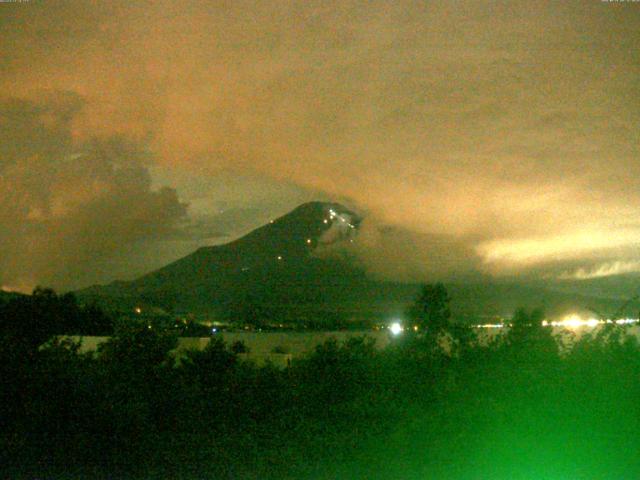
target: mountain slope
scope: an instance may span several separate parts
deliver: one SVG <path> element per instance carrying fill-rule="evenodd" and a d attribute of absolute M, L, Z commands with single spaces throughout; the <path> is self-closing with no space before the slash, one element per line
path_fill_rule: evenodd
<path fill-rule="evenodd" d="M 330 268 L 325 262 L 320 262 L 313 256 L 313 252 L 318 246 L 331 241 L 332 231 L 337 230 L 334 241 L 343 241 L 350 235 L 350 231 L 356 228 L 359 221 L 356 215 L 336 204 L 313 202 L 302 205 L 283 217 L 279 218 L 239 239 L 225 245 L 201 248 L 190 255 L 132 282 L 134 288 L 145 290 L 151 288 L 166 288 L 167 282 L 178 281 L 196 284 L 251 280 L 256 276 L 274 275 L 278 277 L 289 275 L 302 276 L 308 268 Z M 353 228 L 346 226 L 350 230 L 339 229 L 339 224 L 349 223 Z"/>
<path fill-rule="evenodd" d="M 111 310 L 132 312 L 138 305 L 150 310 L 180 313 L 199 313 L 224 320 L 257 322 L 261 320 L 319 325 L 325 320 L 348 319 L 373 320 L 401 316 L 418 291 L 420 285 L 378 281 L 368 278 L 356 259 L 343 255 L 327 255 L 327 246 L 352 241 L 357 234 L 360 221 L 358 215 L 335 203 L 310 202 L 302 205 L 285 215 L 228 244 L 202 248 L 166 266 L 130 282 L 114 282 L 110 285 L 90 287 L 77 293 L 81 300 L 95 302 Z M 519 306 L 544 308 L 551 317 L 589 308 L 604 312 L 615 312 L 621 305 L 621 300 L 605 291 L 583 295 L 578 287 L 573 292 L 554 290 L 552 285 L 519 284 L 516 280 L 497 282 L 486 279 L 475 283 L 447 284 L 452 300 L 452 312 L 457 318 L 477 320 L 478 316 L 508 316 Z M 630 311 L 637 313 L 639 306 L 637 301 L 629 305 Z"/>
<path fill-rule="evenodd" d="M 273 221 L 228 244 L 201 248 L 187 256 L 131 282 L 116 282 L 103 287 L 91 287 L 77 293 L 81 298 L 95 300 L 104 304 L 106 299 L 122 308 L 129 309 L 141 302 L 171 311 L 212 312 L 220 316 L 245 314 L 240 311 L 248 305 L 259 306 L 262 310 L 306 316 L 312 311 L 314 316 L 334 310 L 352 310 L 361 299 L 360 293 L 370 287 L 370 282 L 353 259 L 335 256 L 319 257 L 315 253 L 330 244 L 349 241 L 356 234 L 360 220 L 358 216 L 344 207 L 333 203 L 311 202 L 300 206 L 288 214 Z"/>

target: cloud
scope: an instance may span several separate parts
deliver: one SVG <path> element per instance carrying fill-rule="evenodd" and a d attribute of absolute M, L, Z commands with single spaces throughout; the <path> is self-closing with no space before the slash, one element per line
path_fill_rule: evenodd
<path fill-rule="evenodd" d="M 0 216 L 0 258 L 1 284 L 29 289 L 37 283 L 66 288 L 108 278 L 111 273 L 109 263 L 113 256 L 126 256 L 131 246 L 139 242 L 161 239 L 171 234 L 186 214 L 186 205 L 178 199 L 176 191 L 170 188 L 153 189 L 147 166 L 150 158 L 142 145 L 119 136 L 78 142 L 72 137 L 71 124 L 82 108 L 82 99 L 76 95 L 63 92 L 52 92 L 45 97 L 34 100 L 6 99 L 0 103 L 0 200 L 3 206 Z"/>
<path fill-rule="evenodd" d="M 534 265 L 544 261 L 573 261 L 616 254 L 620 254 L 622 249 L 634 251 L 640 243 L 640 230 L 619 230 L 612 239 L 610 232 L 602 231 L 586 231 L 582 230 L 568 234 L 512 240 L 496 240 L 480 244 L 477 249 L 485 264 L 491 267 Z"/>
<path fill-rule="evenodd" d="M 322 257 L 334 255 L 345 255 L 358 261 L 370 277 L 380 280 L 410 282 L 468 280 L 479 277 L 479 258 L 469 247 L 470 242 L 448 235 L 421 234 L 406 229 L 385 224 L 370 214 L 359 224 L 355 235 L 340 236 L 344 240 L 319 247 L 315 253 Z"/>
<path fill-rule="evenodd" d="M 563 280 L 586 280 L 623 274 L 630 273 L 640 272 L 640 261 L 615 261 L 611 262 L 603 263 L 591 268 L 579 268 L 574 271 L 566 271 L 560 274 L 557 278 Z"/>
<path fill-rule="evenodd" d="M 66 101 L 28 103 L 16 109 L 57 109 L 55 114 L 38 111 L 39 122 L 23 135 L 37 139 L 37 155 L 31 155 L 27 141 L 20 144 L 21 167 L 15 166 L 16 153 L 9 146 L 1 168 L 23 168 L 19 177 L 30 197 L 24 206 L 14 197 L 18 218 L 48 218 L 61 207 L 45 178 L 27 173 L 44 171 L 39 152 L 78 154 L 93 139 L 126 138 L 153 158 L 153 170 L 162 172 L 204 218 L 214 218 L 217 197 L 245 209 L 268 203 L 270 211 L 292 207 L 310 192 L 339 201 L 344 199 L 371 213 L 378 223 L 411 233 L 406 246 L 415 259 L 394 257 L 394 247 L 380 247 L 389 261 L 402 264 L 401 276 L 416 276 L 430 262 L 457 273 L 466 262 L 436 262 L 433 258 L 467 258 L 467 270 L 501 275 L 573 266 L 586 268 L 607 249 L 632 254 L 640 227 L 640 162 L 638 77 L 640 58 L 635 39 L 640 23 L 640 10 L 633 4 L 610 5 L 599 2 L 434 2 L 393 1 L 265 2 L 245 0 L 234 2 L 66 2 L 3 6 L 0 90 L 31 99 L 35 90 L 69 90 Z M 232 176 L 294 186 L 285 196 L 274 192 L 264 195 L 225 182 Z M 93 197 L 102 184 L 67 192 L 67 202 Z M 210 178 L 210 196 L 192 185 Z M 53 136 L 45 118 L 50 117 L 60 133 Z M 257 227 L 261 218 L 247 211 Z M 597 245 L 584 236 L 596 236 Z"/>

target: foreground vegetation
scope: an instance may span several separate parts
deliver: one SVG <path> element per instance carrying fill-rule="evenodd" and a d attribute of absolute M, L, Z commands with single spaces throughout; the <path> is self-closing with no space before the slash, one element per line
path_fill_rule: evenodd
<path fill-rule="evenodd" d="M 410 313 L 420 326 L 419 334 L 406 334 L 385 350 L 378 350 L 368 338 L 351 339 L 343 345 L 331 340 L 283 370 L 268 365 L 260 368 L 239 358 L 221 339 L 212 339 L 205 351 L 192 351 L 178 362 L 171 354 L 177 340 L 173 333 L 130 323 L 117 325 L 114 336 L 93 355 L 79 353 L 77 344 L 51 339 L 59 325 L 82 321 L 102 322 L 99 312 L 80 309 L 69 299 L 44 290 L 0 306 L 1 451 L 2 478 L 243 479 L 552 479 L 560 478 L 613 479 L 640 478 L 640 461 L 635 451 L 640 439 L 640 346 L 621 326 L 610 325 L 576 340 L 571 349 L 561 348 L 549 329 L 541 327 L 541 313 L 520 311 L 514 316 L 512 328 L 489 343 L 477 341 L 470 331 L 450 324 L 447 295 L 439 288 L 425 289 Z"/>

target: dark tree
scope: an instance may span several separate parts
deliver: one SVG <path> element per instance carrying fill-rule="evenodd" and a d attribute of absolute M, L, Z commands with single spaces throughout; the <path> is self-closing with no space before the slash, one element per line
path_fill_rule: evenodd
<path fill-rule="evenodd" d="M 53 336 L 67 333 L 74 325 L 78 324 L 81 314 L 74 296 L 70 294 L 59 296 L 52 290 L 37 287 L 31 296 L 21 296 L 13 299 L 0 308 L 0 336 L 8 340 L 14 346 L 30 352 L 34 351 Z"/>
<path fill-rule="evenodd" d="M 98 346 L 98 352 L 100 360 L 121 370 L 125 366 L 135 371 L 143 372 L 150 371 L 155 367 L 171 360 L 169 354 L 177 345 L 177 338 L 174 332 L 141 322 L 129 322 L 123 321 L 118 324 L 112 337 L 107 341 Z"/>
<path fill-rule="evenodd" d="M 420 330 L 436 335 L 450 330 L 450 320 L 451 316 L 450 307 L 450 297 L 445 287 L 442 283 L 423 285 L 419 294 L 412 306 L 410 308 L 408 314 L 413 323 L 418 326 Z"/>
<path fill-rule="evenodd" d="M 250 350 L 244 342 L 245 341 L 238 340 L 233 343 L 231 347 L 231 351 L 235 354 L 248 353 L 250 353 Z"/>
<path fill-rule="evenodd" d="M 542 358 L 547 356 L 552 359 L 556 357 L 558 353 L 558 345 L 552 334 L 552 329 L 543 325 L 545 317 L 544 311 L 540 309 L 533 309 L 530 312 L 523 308 L 518 308 L 514 314 L 511 321 L 511 326 L 507 334 L 506 339 L 509 346 L 526 353 L 526 358 L 531 359 Z"/>

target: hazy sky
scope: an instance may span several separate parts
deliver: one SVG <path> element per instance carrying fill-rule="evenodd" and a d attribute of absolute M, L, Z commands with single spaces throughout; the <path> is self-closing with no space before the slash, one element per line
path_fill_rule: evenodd
<path fill-rule="evenodd" d="M 25 288 L 40 284 L 68 288 L 133 276 L 204 245 L 226 241 L 309 199 L 327 199 L 343 202 L 369 215 L 358 249 L 375 273 L 405 278 L 432 278 L 477 272 L 497 276 L 524 274 L 553 278 L 590 277 L 640 269 L 640 2 L 565 1 L 274 1 L 33 1 L 0 4 L 0 285 Z"/>

